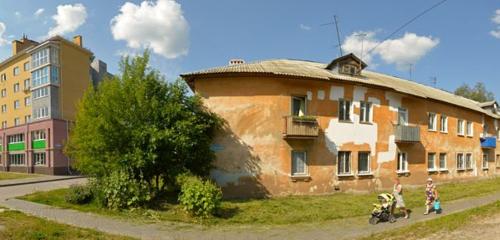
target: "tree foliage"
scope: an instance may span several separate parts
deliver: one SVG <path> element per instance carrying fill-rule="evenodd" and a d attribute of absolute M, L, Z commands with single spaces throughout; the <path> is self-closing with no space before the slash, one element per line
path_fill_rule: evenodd
<path fill-rule="evenodd" d="M 483 82 L 477 82 L 474 87 L 469 86 L 469 85 L 464 83 L 463 85 L 459 87 L 455 90 L 455 94 L 475 101 L 480 102 L 484 102 L 491 101 L 495 99 L 495 97 L 494 93 L 487 90 Z"/>
<path fill-rule="evenodd" d="M 75 124 L 66 148 L 67 153 L 76 160 L 75 167 L 82 173 L 96 178 L 106 186 L 105 179 L 129 179 L 146 186 L 151 199 L 165 191 L 168 187 L 174 185 L 176 176 L 187 171 L 200 176 L 206 176 L 209 172 L 214 155 L 209 147 L 215 131 L 220 125 L 220 119 L 204 107 L 199 96 L 189 94 L 185 83 L 180 80 L 168 84 L 158 71 L 148 67 L 149 53 L 145 52 L 143 56 L 123 59 L 120 65 L 122 75 L 104 81 L 95 89 L 90 87 L 80 102 Z M 131 189 L 131 193 L 142 192 Z"/>

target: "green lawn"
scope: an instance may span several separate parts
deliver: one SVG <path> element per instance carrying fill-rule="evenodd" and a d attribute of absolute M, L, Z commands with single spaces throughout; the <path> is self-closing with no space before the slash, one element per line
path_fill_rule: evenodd
<path fill-rule="evenodd" d="M 372 207 L 372 203 L 377 201 L 376 197 L 377 193 L 367 194 L 350 194 L 341 193 L 325 196 L 305 196 L 283 197 L 270 199 L 230 201 L 224 201 L 219 216 L 203 220 L 203 224 L 214 225 L 232 225 L 236 224 L 265 225 L 279 225 L 300 223 L 323 222 L 336 219 L 361 216 L 368 216 Z M 166 221 L 191 222 L 200 222 L 200 219 L 193 218 L 183 212 L 180 206 L 175 203 L 164 203 L 160 209 L 153 210 L 115 211 L 99 208 L 97 204 L 93 203 L 82 205 L 69 204 L 64 201 L 64 196 L 67 191 L 65 188 L 48 192 L 40 192 L 22 197 L 22 199 L 40 203 L 83 211 L 129 218 L 145 221 Z M 439 185 L 438 188 L 443 205 L 450 201 L 470 197 L 475 197 L 500 191 L 500 178 L 487 179 L 489 180 Z M 417 189 L 405 189 L 404 196 L 407 208 L 424 207 L 425 198 L 422 187 Z"/>
<path fill-rule="evenodd" d="M 31 178 L 38 177 L 41 175 L 33 174 L 18 173 L 12 172 L 0 172 L 0 180 L 9 180 L 14 179 Z"/>
<path fill-rule="evenodd" d="M 18 211 L 7 211 L 0 214 L 0 226 L 5 229 L 0 229 L 0 239 L 5 240 L 22 240 L 26 239 L 41 240 L 74 240 L 79 239 L 84 240 L 88 239 L 111 240 L 119 240 L 132 239 L 132 238 L 110 235 L 95 231 L 73 227 L 68 225 L 60 224 L 50 221 L 35 217 L 28 216 Z"/>
<path fill-rule="evenodd" d="M 474 223 L 478 220 L 496 214 L 500 213 L 500 201 L 480 207 L 449 215 L 423 222 L 416 223 L 408 226 L 376 234 L 359 239 L 362 240 L 398 240 L 421 239 L 438 232 L 449 232 L 463 228 L 465 225 Z"/>

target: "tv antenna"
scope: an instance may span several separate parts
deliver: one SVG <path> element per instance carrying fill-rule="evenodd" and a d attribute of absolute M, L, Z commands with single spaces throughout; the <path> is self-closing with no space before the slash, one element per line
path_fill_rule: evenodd
<path fill-rule="evenodd" d="M 364 41 L 367 35 L 366 33 L 359 33 L 355 35 L 359 39 L 361 39 L 361 49 L 360 58 L 363 62 L 364 46 Z"/>
<path fill-rule="evenodd" d="M 436 87 L 437 85 L 437 77 L 434 76 L 430 78 L 430 81 L 433 87 Z"/>
<path fill-rule="evenodd" d="M 338 20 L 336 15 L 333 16 L 334 21 L 332 22 L 327 23 L 319 25 L 322 26 L 332 25 L 334 24 L 336 28 L 337 37 L 338 43 L 338 45 L 337 45 L 339 49 L 340 57 L 343 56 L 342 46 L 340 32 L 338 24 Z"/>

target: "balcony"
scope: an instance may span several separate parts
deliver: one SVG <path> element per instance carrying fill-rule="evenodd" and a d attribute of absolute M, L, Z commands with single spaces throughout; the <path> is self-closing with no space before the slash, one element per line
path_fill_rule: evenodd
<path fill-rule="evenodd" d="M 290 139 L 313 139 L 319 137 L 319 127 L 315 117 L 311 116 L 284 116 L 284 123 L 283 138 Z"/>
<path fill-rule="evenodd" d="M 420 130 L 419 126 L 394 125 L 395 137 L 395 141 L 401 143 L 415 143 L 420 142 Z"/>
<path fill-rule="evenodd" d="M 496 143 L 497 141 L 496 137 L 481 137 L 480 140 L 482 149 L 483 148 L 495 149 L 496 147 Z"/>

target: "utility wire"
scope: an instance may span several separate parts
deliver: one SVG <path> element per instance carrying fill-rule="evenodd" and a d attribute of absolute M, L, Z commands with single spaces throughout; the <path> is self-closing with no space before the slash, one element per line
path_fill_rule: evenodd
<path fill-rule="evenodd" d="M 413 18 L 408 21 L 400 27 L 393 32 L 371 49 L 366 53 L 369 54 L 382 44 L 385 41 L 390 38 L 395 34 L 416 20 L 430 11 L 446 2 L 448 0 L 443 0 L 435 4 L 429 8 L 425 10 Z"/>

